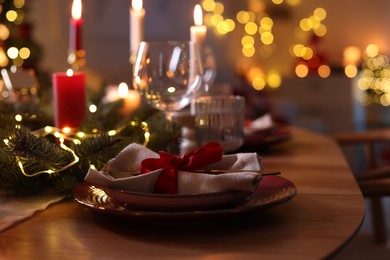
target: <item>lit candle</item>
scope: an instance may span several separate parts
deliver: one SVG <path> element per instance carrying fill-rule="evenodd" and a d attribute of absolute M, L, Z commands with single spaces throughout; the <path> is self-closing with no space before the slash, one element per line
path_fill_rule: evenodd
<path fill-rule="evenodd" d="M 123 82 L 116 86 L 110 86 L 106 87 L 106 93 L 102 100 L 103 103 L 107 103 L 114 102 L 119 100 L 123 100 L 123 105 L 120 109 L 120 113 L 124 116 L 128 116 L 129 115 L 137 109 L 138 109 L 141 104 L 141 97 L 138 91 L 131 89 L 129 89 L 127 84 Z"/>
<path fill-rule="evenodd" d="M 132 8 L 130 8 L 130 55 L 132 56 L 136 55 L 138 48 L 139 44 L 143 39 L 143 22 L 145 14 L 145 10 L 143 8 L 143 4 L 142 0 L 132 0 Z"/>
<path fill-rule="evenodd" d="M 191 41 L 196 43 L 197 44 L 201 54 L 202 52 L 203 44 L 205 40 L 207 32 L 207 28 L 203 23 L 203 17 L 202 10 L 199 4 L 195 6 L 194 11 L 194 23 L 195 25 L 190 27 L 191 35 Z"/>
<path fill-rule="evenodd" d="M 86 101 L 87 101 L 85 80 L 86 82 L 86 76 L 84 72 L 74 72 L 70 69 L 65 73 L 55 73 L 52 75 L 54 107 L 55 115 L 55 126 L 61 129 L 66 127 L 73 128 L 77 128 L 81 125 L 85 118 L 87 109 Z"/>
<path fill-rule="evenodd" d="M 361 57 L 361 51 L 358 47 L 350 46 L 346 48 L 345 48 L 343 52 L 343 65 L 345 66 L 349 65 L 353 65 L 357 66 L 360 61 Z"/>
<path fill-rule="evenodd" d="M 141 102 L 141 98 L 139 92 L 135 90 L 130 90 L 128 89 L 128 85 L 123 82 L 119 84 L 118 89 L 118 93 L 119 97 L 123 99 L 124 103 L 121 112 L 123 116 L 127 116 L 131 114 L 133 112 L 140 106 Z"/>
<path fill-rule="evenodd" d="M 82 48 L 82 26 L 83 22 L 82 17 L 82 5 L 81 0 L 73 0 L 72 8 L 71 13 L 72 11 L 72 16 L 70 22 L 70 49 L 75 51 L 83 49 Z"/>

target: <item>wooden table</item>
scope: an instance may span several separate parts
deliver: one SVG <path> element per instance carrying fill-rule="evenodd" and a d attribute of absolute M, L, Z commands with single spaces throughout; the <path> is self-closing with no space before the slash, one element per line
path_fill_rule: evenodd
<path fill-rule="evenodd" d="M 298 195 L 287 203 L 243 217 L 204 223 L 171 224 L 167 223 L 146 223 L 129 219 L 119 219 L 97 213 L 70 200 L 57 204 L 27 220 L 14 226 L 0 234 L 0 259 L 7 259 L 226 259 L 321 259 L 331 256 L 346 243 L 360 227 L 364 214 L 364 200 L 351 172 L 338 146 L 328 137 L 301 129 L 293 128 L 294 139 L 274 146 L 270 152 L 262 155 L 265 168 L 280 169 L 284 177 L 294 182 L 298 189 Z"/>

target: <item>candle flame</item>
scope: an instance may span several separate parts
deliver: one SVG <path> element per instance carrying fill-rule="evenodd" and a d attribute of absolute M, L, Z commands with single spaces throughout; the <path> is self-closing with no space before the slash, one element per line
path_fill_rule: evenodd
<path fill-rule="evenodd" d="M 119 84 L 118 89 L 118 94 L 121 98 L 125 98 L 128 94 L 129 92 L 128 85 L 125 83 L 123 82 Z"/>
<path fill-rule="evenodd" d="M 69 77 L 73 76 L 74 73 L 72 69 L 68 69 L 66 72 L 66 75 Z"/>
<path fill-rule="evenodd" d="M 82 13 L 82 5 L 81 0 L 73 0 L 72 9 L 72 18 L 77 20 L 81 19 Z"/>
<path fill-rule="evenodd" d="M 194 24 L 197 26 L 201 26 L 203 23 L 203 16 L 201 6 L 198 4 L 197 4 L 194 9 Z"/>
<path fill-rule="evenodd" d="M 142 9 L 143 5 L 143 1 L 141 0 L 132 0 L 132 8 L 137 11 L 140 11 Z"/>

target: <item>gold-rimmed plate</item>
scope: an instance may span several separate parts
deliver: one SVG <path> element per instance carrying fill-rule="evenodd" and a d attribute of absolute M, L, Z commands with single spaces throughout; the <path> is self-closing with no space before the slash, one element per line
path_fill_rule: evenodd
<path fill-rule="evenodd" d="M 125 217 L 130 217 L 145 220 L 161 221 L 178 220 L 184 221 L 189 220 L 203 218 L 210 218 L 228 214 L 232 215 L 245 213 L 270 208 L 291 200 L 296 195 L 297 190 L 294 184 L 290 181 L 280 176 L 264 176 L 260 182 L 257 191 L 245 198 L 225 206 L 200 210 L 196 209 L 192 210 L 188 209 L 181 211 L 171 211 L 149 210 L 135 206 L 125 204 L 118 201 L 113 198 L 105 191 L 104 187 L 100 187 L 84 182 L 78 185 L 73 192 L 74 199 L 79 203 L 95 211 Z"/>

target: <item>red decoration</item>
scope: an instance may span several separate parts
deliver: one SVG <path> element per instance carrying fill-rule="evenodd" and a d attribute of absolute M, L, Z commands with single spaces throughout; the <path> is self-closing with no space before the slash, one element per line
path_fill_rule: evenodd
<path fill-rule="evenodd" d="M 220 144 L 216 142 L 211 142 L 195 150 L 191 151 L 180 157 L 171 154 L 163 151 L 159 152 L 160 158 L 149 158 L 142 161 L 141 166 L 141 174 L 160 169 L 163 169 L 156 183 L 154 192 L 161 194 L 177 194 L 177 170 L 195 170 L 217 162 L 222 159 L 222 148 Z"/>
<path fill-rule="evenodd" d="M 81 125 L 85 118 L 86 114 L 86 89 L 85 85 L 86 77 L 84 72 L 77 72 L 70 76 L 65 73 L 54 73 L 52 77 L 53 85 L 54 111 L 55 109 L 55 126 L 61 129 L 65 127 L 77 128 Z"/>
<path fill-rule="evenodd" d="M 82 49 L 82 26 L 83 22 L 82 19 L 77 19 L 77 20 L 72 18 L 71 20 L 70 35 L 70 49 L 77 51 Z"/>
<path fill-rule="evenodd" d="M 82 30 L 83 20 L 81 16 L 82 12 L 82 7 L 81 0 L 77 1 L 74 1 L 72 7 L 72 16 L 70 22 L 70 49 L 76 51 L 81 50 L 83 49 L 82 44 Z"/>

